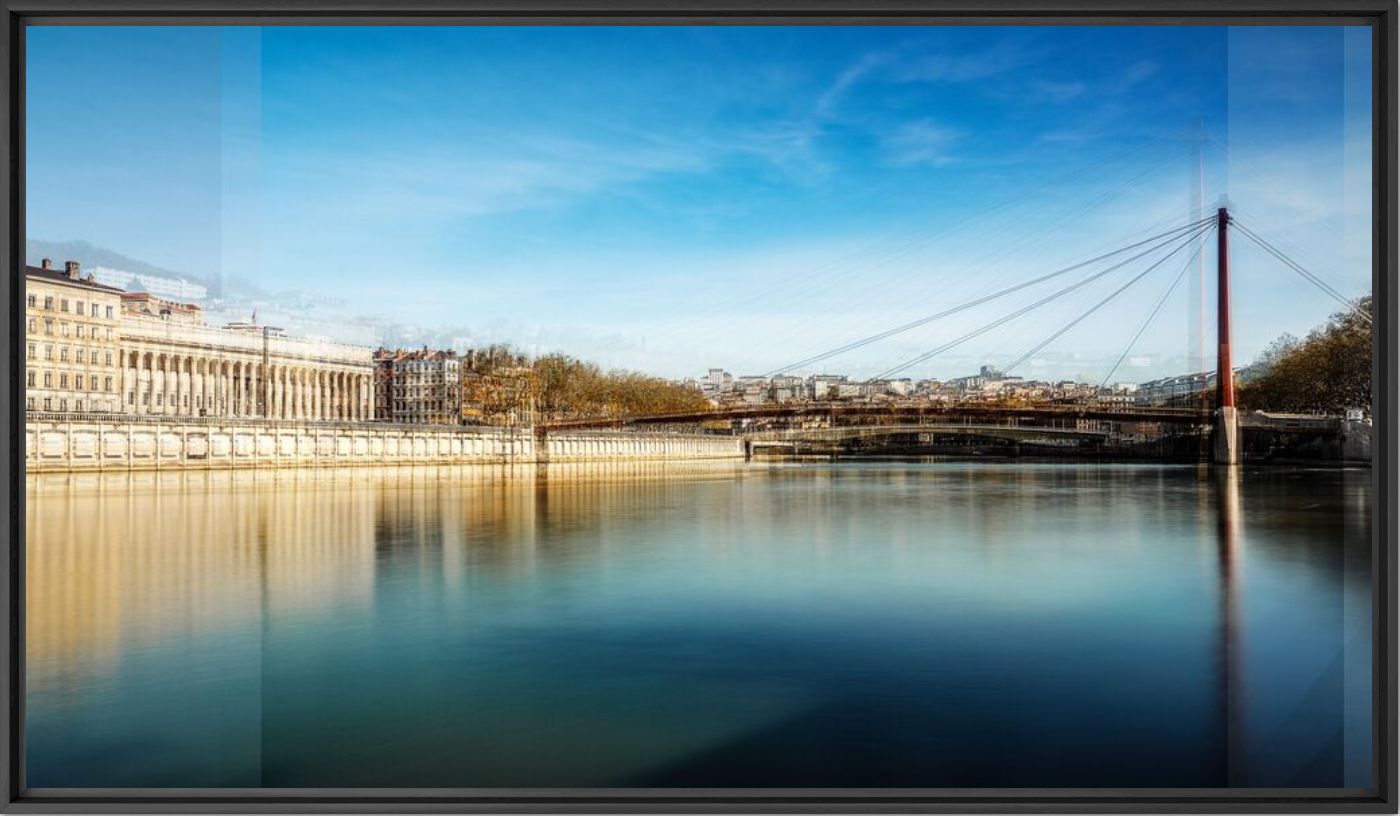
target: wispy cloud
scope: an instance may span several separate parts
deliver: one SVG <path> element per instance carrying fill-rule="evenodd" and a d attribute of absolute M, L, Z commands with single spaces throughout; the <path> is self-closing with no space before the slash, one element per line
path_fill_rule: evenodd
<path fill-rule="evenodd" d="M 1148 60 L 1139 60 L 1120 73 L 1110 79 L 1104 86 L 1104 91 L 1112 95 L 1128 93 L 1144 81 L 1156 74 L 1158 70 L 1157 64 Z"/>
<path fill-rule="evenodd" d="M 968 53 L 937 52 L 918 55 L 900 63 L 891 73 L 896 80 L 908 82 L 938 83 L 943 82 L 960 83 L 981 80 L 1003 74 L 1030 63 L 1036 58 L 1034 50 L 1021 43 L 1004 40 L 985 50 Z"/>
<path fill-rule="evenodd" d="M 1045 80 L 1030 82 L 1030 89 L 1033 95 L 1047 101 L 1058 103 L 1065 103 L 1082 97 L 1088 89 L 1088 85 L 1081 81 L 1061 82 Z"/>
<path fill-rule="evenodd" d="M 279 183 L 289 193 L 288 204 L 297 200 L 296 190 L 314 192 L 319 204 L 349 218 L 426 219 L 439 222 L 555 206 L 574 199 L 606 193 L 665 175 L 703 172 L 708 166 L 709 157 L 692 149 L 645 143 L 618 145 L 567 139 L 522 137 L 511 147 L 473 151 L 452 150 L 368 157 L 361 152 L 339 153 L 332 152 L 282 157 L 289 170 L 278 173 Z"/>
<path fill-rule="evenodd" d="M 921 165 L 944 166 L 955 160 L 950 150 L 963 136 L 959 130 L 938 123 L 928 118 L 902 125 L 883 139 L 888 160 L 897 165 Z"/>
<path fill-rule="evenodd" d="M 839 74 L 835 80 L 826 88 L 818 98 L 812 112 L 812 118 L 819 121 L 827 119 L 834 115 L 840 102 L 847 92 L 864 79 L 893 63 L 895 56 L 891 51 L 877 51 L 863 55 Z"/>

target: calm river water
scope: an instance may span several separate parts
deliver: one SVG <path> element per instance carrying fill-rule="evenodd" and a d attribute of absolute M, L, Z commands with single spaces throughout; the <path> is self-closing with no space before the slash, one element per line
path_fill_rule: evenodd
<path fill-rule="evenodd" d="M 1369 470 L 1250 468 L 1232 480 L 1195 467 L 851 462 L 834 464 L 371 469 L 288 472 L 30 477 L 28 508 L 28 783 L 37 786 L 646 786 L 1367 786 L 1370 777 Z"/>

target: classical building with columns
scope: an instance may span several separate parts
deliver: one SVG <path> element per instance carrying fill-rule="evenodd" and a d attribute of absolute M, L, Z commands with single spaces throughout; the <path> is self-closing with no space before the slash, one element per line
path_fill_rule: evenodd
<path fill-rule="evenodd" d="M 372 349 L 364 347 L 286 336 L 276 328 L 251 324 L 208 325 L 199 307 L 156 298 L 148 293 L 124 293 L 122 299 L 118 368 L 120 375 L 121 414 L 264 418 L 270 419 L 366 421 L 374 417 Z"/>

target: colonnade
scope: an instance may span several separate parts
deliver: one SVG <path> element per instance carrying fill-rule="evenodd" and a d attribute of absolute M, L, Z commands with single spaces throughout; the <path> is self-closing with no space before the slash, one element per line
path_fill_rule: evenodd
<path fill-rule="evenodd" d="M 119 352 L 122 413 L 185 416 L 240 417 L 297 420 L 367 421 L 374 417 L 373 376 L 371 370 L 338 364 L 303 365 L 274 361 L 267 362 L 124 349 Z"/>

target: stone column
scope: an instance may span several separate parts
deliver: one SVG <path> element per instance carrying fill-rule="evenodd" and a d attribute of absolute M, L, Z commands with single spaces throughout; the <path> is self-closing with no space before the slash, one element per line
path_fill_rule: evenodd
<path fill-rule="evenodd" d="M 230 362 L 228 376 L 228 417 L 237 416 L 240 410 L 239 387 L 241 372 L 241 362 Z"/>
<path fill-rule="evenodd" d="M 118 359 L 121 371 L 118 381 L 118 386 L 120 390 L 118 397 L 122 413 L 133 413 L 134 405 L 128 403 L 128 393 L 135 390 L 130 362 L 130 354 L 123 350 L 118 352 Z"/>
<path fill-rule="evenodd" d="M 265 373 L 267 380 L 267 414 L 269 418 L 280 419 L 279 405 L 280 383 L 280 369 L 271 365 Z"/>
<path fill-rule="evenodd" d="M 179 415 L 185 415 L 187 411 L 185 404 L 188 393 L 188 376 L 185 370 L 187 358 L 179 357 L 176 362 L 175 375 L 176 408 L 175 413 Z"/>
<path fill-rule="evenodd" d="M 164 397 L 163 401 L 164 405 L 163 414 L 176 414 L 177 402 L 176 404 L 177 376 L 176 371 L 177 359 L 172 356 L 166 356 L 163 377 Z"/>
<path fill-rule="evenodd" d="M 180 414 L 188 416 L 192 413 L 194 401 L 192 397 L 193 361 L 191 357 L 181 357 L 181 366 L 178 372 L 180 397 L 179 410 Z"/>

